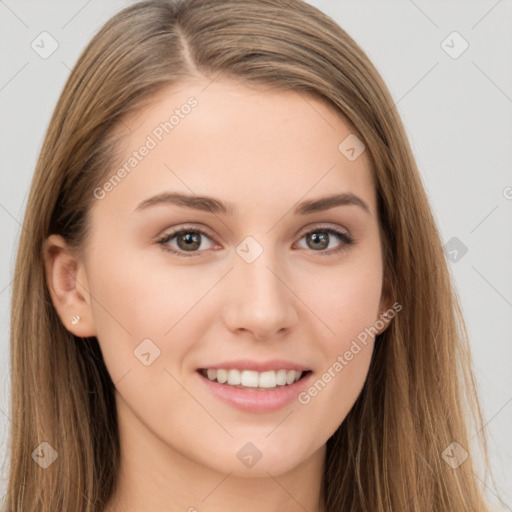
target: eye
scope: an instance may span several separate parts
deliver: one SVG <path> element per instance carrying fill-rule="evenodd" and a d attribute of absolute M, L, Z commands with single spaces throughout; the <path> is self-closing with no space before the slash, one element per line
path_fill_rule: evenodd
<path fill-rule="evenodd" d="M 163 249 L 174 254 L 187 257 L 199 255 L 200 251 L 209 248 L 202 245 L 202 238 L 204 237 L 211 241 L 211 237 L 203 230 L 196 228 L 182 228 L 171 232 L 165 235 L 157 241 Z M 323 227 L 319 227 L 304 234 L 300 240 L 305 239 L 310 248 L 322 255 L 333 255 L 349 248 L 355 241 L 351 235 L 330 227 Z M 338 238 L 342 242 L 338 248 L 330 251 L 331 239 L 333 235 Z M 168 244 L 175 239 L 177 247 Z"/>
<path fill-rule="evenodd" d="M 181 256 L 195 256 L 194 252 L 201 248 L 202 249 L 206 249 L 202 244 L 201 238 L 204 237 L 210 239 L 209 235 L 202 230 L 195 228 L 185 229 L 180 229 L 167 234 L 162 238 L 157 241 L 162 247 L 165 250 Z M 176 238 L 177 250 L 170 247 L 167 243 Z M 186 254 L 187 251 L 191 254 Z"/>
<path fill-rule="evenodd" d="M 355 241 L 353 237 L 336 229 L 328 227 L 318 227 L 304 234 L 301 239 L 306 239 L 306 243 L 317 252 L 321 255 L 333 255 L 348 249 Z M 329 247 L 333 235 L 343 242 L 337 249 L 326 251 Z"/>

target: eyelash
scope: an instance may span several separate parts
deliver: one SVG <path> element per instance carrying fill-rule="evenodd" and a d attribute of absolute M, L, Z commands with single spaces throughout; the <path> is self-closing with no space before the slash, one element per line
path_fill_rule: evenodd
<path fill-rule="evenodd" d="M 346 250 L 357 241 L 352 236 L 330 227 L 317 226 L 318 227 L 303 234 L 300 239 L 304 238 L 308 234 L 319 232 L 325 232 L 337 236 L 343 242 L 341 246 L 336 249 L 317 251 L 312 251 L 318 253 L 322 256 L 334 256 Z M 190 232 L 200 234 L 212 240 L 212 238 L 208 233 L 198 228 L 181 228 L 165 235 L 156 242 L 161 245 L 163 250 L 179 256 L 189 257 L 199 255 L 201 251 L 193 252 L 188 253 L 184 251 L 178 251 L 169 247 L 167 243 L 177 235 Z"/>

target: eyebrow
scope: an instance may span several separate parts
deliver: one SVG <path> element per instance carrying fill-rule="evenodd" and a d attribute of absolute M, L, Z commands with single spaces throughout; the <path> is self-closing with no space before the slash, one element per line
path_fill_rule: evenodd
<path fill-rule="evenodd" d="M 234 215 L 237 211 L 236 206 L 232 203 L 225 203 L 219 200 L 209 196 L 190 195 L 179 193 L 165 192 L 150 198 L 143 201 L 136 207 L 135 211 L 143 210 L 152 206 L 164 204 L 169 204 L 217 214 Z M 358 206 L 368 214 L 372 213 L 365 200 L 350 192 L 327 196 L 313 200 L 303 201 L 294 208 L 294 215 L 306 215 L 327 210 L 336 207 L 350 205 Z"/>

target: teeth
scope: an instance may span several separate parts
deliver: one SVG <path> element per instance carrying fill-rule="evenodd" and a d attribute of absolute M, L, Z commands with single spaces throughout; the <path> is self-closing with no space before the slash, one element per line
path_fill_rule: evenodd
<path fill-rule="evenodd" d="M 279 386 L 289 385 L 299 380 L 303 372 L 299 371 L 282 369 L 275 371 L 271 371 L 259 372 L 251 370 L 225 369 L 208 369 L 202 373 L 211 381 L 217 381 L 222 384 L 226 383 L 231 386 L 242 387 L 270 389 Z"/>
<path fill-rule="evenodd" d="M 241 383 L 241 373 L 239 370 L 235 369 L 232 369 L 228 370 L 228 378 L 227 383 L 230 385 L 240 385 Z"/>
<path fill-rule="evenodd" d="M 258 387 L 259 379 L 258 372 L 256 371 L 252 371 L 244 370 L 241 374 L 241 384 L 246 387 Z"/>
<path fill-rule="evenodd" d="M 259 387 L 266 388 L 275 388 L 276 386 L 277 381 L 276 372 L 274 371 L 265 371 L 267 372 L 263 372 L 259 375 L 258 384 L 259 382 Z"/>
<path fill-rule="evenodd" d="M 208 374 L 208 378 L 210 378 L 210 380 L 215 380 L 215 374 L 216 374 L 217 381 L 222 384 L 227 382 L 228 378 L 228 373 L 227 371 L 223 369 L 218 369 L 220 370 L 210 370 L 208 371 L 215 372 L 213 374 L 213 378 L 210 377 L 210 374 Z"/>
<path fill-rule="evenodd" d="M 279 370 L 276 374 L 276 381 L 277 385 L 286 385 L 287 370 Z"/>

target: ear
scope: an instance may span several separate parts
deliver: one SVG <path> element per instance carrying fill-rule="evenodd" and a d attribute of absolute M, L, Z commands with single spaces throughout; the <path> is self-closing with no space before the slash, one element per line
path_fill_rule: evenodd
<path fill-rule="evenodd" d="M 62 322 L 68 331 L 78 337 L 90 337 L 96 334 L 91 308 L 91 303 L 87 278 L 84 266 L 75 253 L 69 247 L 63 236 L 53 234 L 46 239 L 43 247 L 46 281 L 54 306 Z M 74 316 L 79 314 L 80 320 L 75 325 L 71 324 Z"/>
<path fill-rule="evenodd" d="M 392 293 L 390 283 L 386 280 L 384 280 L 381 296 L 378 315 L 376 319 L 376 326 L 378 330 L 377 334 L 383 333 L 388 327 L 394 317 L 403 307 L 398 302 L 392 303 Z M 387 314 L 387 317 L 382 315 Z"/>

